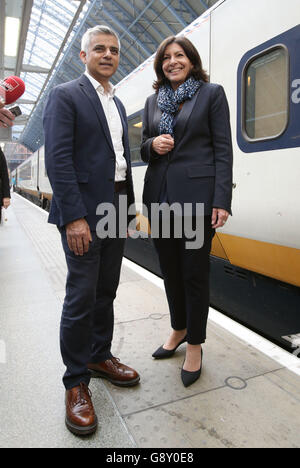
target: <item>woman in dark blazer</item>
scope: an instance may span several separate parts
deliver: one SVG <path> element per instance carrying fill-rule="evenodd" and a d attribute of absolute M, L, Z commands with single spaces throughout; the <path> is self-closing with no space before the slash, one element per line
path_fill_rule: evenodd
<path fill-rule="evenodd" d="M 163 238 L 161 225 L 164 215 L 160 216 L 159 236 L 153 240 L 158 253 L 170 310 L 172 331 L 168 339 L 152 356 L 157 359 L 167 358 L 172 356 L 180 344 L 187 342 L 186 356 L 181 372 L 182 381 L 185 386 L 189 386 L 201 376 L 203 350 L 201 345 L 205 342 L 209 303 L 209 256 L 213 237 L 217 228 L 223 227 L 231 213 L 232 185 L 232 144 L 228 103 L 223 88 L 219 85 L 209 83 L 197 50 L 189 40 L 183 37 L 170 37 L 161 44 L 157 53 L 154 66 L 157 77 L 154 87 L 156 93 L 148 98 L 144 110 L 142 147 L 141 152 L 143 161 L 148 163 L 144 186 L 143 201 L 147 208 L 150 220 L 152 204 L 165 202 L 169 204 L 177 203 L 183 209 L 185 203 L 191 204 L 193 225 L 197 226 L 196 220 L 197 206 L 204 203 L 204 245 L 200 248 L 187 248 L 187 239 L 184 234 L 180 239 L 174 234 L 175 218 L 171 218 L 171 237 Z M 180 220 L 184 223 L 184 215 Z"/>
<path fill-rule="evenodd" d="M 9 206 L 10 204 L 10 193 L 9 178 L 6 160 L 1 148 L 0 149 L 0 223 L 1 221 L 1 217 L 2 208 L 3 206 L 6 210 Z"/>

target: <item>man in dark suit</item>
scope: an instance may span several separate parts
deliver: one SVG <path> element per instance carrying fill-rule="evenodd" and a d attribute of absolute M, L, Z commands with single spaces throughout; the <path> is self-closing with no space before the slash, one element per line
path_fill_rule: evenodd
<path fill-rule="evenodd" d="M 97 224 L 101 218 L 96 213 L 100 203 L 109 203 L 114 206 L 118 214 L 120 195 L 127 196 L 128 207 L 134 202 L 126 113 L 123 105 L 114 95 L 114 89 L 109 80 L 117 70 L 119 62 L 120 44 L 115 32 L 104 26 L 96 26 L 85 33 L 82 40 L 81 60 L 86 66 L 86 73 L 76 80 L 59 86 L 51 90 L 44 114 L 45 146 L 46 169 L 53 189 L 53 198 L 49 221 L 57 225 L 61 233 L 68 269 L 66 292 L 61 324 L 61 353 L 67 369 L 63 379 L 66 390 L 66 423 L 69 430 L 76 434 L 84 435 L 93 433 L 97 427 L 97 419 L 92 404 L 88 387 L 91 372 L 119 386 L 131 386 L 137 384 L 140 378 L 137 372 L 123 364 L 110 353 L 113 334 L 113 303 L 118 287 L 125 240 L 124 236 L 101 238 L 97 236 Z"/>

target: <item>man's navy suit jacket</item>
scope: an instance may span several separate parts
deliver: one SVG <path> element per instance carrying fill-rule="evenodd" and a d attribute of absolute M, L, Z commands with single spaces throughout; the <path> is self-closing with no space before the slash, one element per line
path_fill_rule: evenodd
<path fill-rule="evenodd" d="M 175 149 L 167 155 L 161 156 L 154 152 L 152 148 L 152 142 L 158 135 L 159 124 L 162 114 L 157 104 L 157 94 L 154 94 L 147 99 L 144 112 L 143 126 L 142 159 L 149 164 L 145 177 L 143 200 L 149 212 L 151 212 L 151 203 L 158 203 L 163 185 L 166 179 L 167 195 L 170 204 L 177 202 L 183 207 L 184 203 L 192 204 L 193 214 L 196 215 L 196 203 L 204 203 L 204 215 L 211 215 L 213 207 L 224 209 L 231 213 L 232 191 L 232 174 L 233 156 L 229 109 L 226 96 L 222 86 L 203 82 L 200 88 L 191 100 L 186 101 L 178 116 L 175 128 Z"/>
<path fill-rule="evenodd" d="M 49 218 L 49 222 L 61 227 L 75 220 L 82 218 L 86 219 L 92 231 L 96 231 L 96 225 L 100 218 L 96 213 L 97 208 L 100 203 L 114 203 L 114 189 L 116 158 L 106 117 L 98 95 L 87 76 L 83 75 L 78 79 L 55 87 L 50 93 L 45 109 L 43 118 L 45 138 L 45 161 L 47 173 L 53 190 L 53 196 Z M 123 127 L 123 134 L 124 156 L 127 162 L 127 184 L 128 206 L 134 203 L 134 198 L 127 121 L 125 108 L 119 99 L 115 97 L 114 99 L 120 115 Z"/>

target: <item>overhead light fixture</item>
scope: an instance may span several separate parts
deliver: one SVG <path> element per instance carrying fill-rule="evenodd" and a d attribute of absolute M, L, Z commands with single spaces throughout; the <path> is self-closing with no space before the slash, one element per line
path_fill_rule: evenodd
<path fill-rule="evenodd" d="M 144 123 L 140 122 L 139 123 L 132 125 L 137 128 L 142 128 L 143 124 Z"/>
<path fill-rule="evenodd" d="M 5 19 L 5 47 L 4 52 L 5 56 L 13 57 L 17 56 L 19 40 L 20 30 L 20 18 L 10 17 L 7 16 Z"/>

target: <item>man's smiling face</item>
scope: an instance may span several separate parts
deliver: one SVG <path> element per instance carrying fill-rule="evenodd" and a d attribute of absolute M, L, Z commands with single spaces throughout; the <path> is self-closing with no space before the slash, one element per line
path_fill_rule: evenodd
<path fill-rule="evenodd" d="M 118 39 L 113 35 L 101 33 L 91 37 L 90 43 L 87 52 L 81 51 L 80 54 L 81 61 L 87 66 L 88 73 L 101 84 L 106 84 L 115 73 L 117 70 L 119 63 L 120 55 Z"/>

